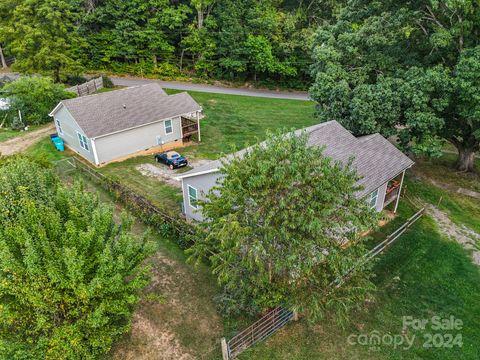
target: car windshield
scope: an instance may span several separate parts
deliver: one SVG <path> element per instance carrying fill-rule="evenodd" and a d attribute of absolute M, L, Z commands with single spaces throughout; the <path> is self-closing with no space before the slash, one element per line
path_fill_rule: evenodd
<path fill-rule="evenodd" d="M 180 157 L 180 155 L 178 154 L 172 154 L 171 157 L 173 159 Z"/>

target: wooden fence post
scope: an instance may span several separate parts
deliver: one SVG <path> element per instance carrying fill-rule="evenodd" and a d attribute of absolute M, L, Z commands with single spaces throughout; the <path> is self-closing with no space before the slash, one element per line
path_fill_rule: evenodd
<path fill-rule="evenodd" d="M 225 338 L 221 338 L 221 342 L 222 354 L 223 360 L 230 360 L 229 352 L 228 350 L 228 346 Z"/>

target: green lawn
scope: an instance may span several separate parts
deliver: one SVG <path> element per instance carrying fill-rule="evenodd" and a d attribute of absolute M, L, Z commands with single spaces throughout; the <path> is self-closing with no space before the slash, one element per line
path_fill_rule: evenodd
<path fill-rule="evenodd" d="M 104 167 L 98 169 L 98 171 L 128 186 L 129 188 L 151 200 L 155 205 L 173 213 L 179 213 L 181 209 L 182 198 L 181 189 L 168 184 L 151 177 L 142 175 L 136 168 L 139 165 L 149 163 L 157 165 L 152 156 L 140 156 L 116 163 L 112 163 Z"/>
<path fill-rule="evenodd" d="M 201 143 L 184 149 L 183 153 L 195 158 L 216 159 L 223 153 L 230 153 L 233 145 L 240 149 L 263 139 L 267 130 L 301 128 L 317 124 L 319 120 L 314 117 L 314 103 L 307 101 L 261 98 L 231 95 L 204 93 L 191 91 L 191 95 L 204 109 L 205 118 L 201 122 Z M 175 93 L 179 91 L 168 90 L 169 93 Z"/>
<path fill-rule="evenodd" d="M 421 158 L 416 160 L 420 171 L 429 177 L 440 182 L 456 185 L 465 188 L 475 191 L 480 192 L 480 158 L 475 158 L 475 173 L 469 173 L 461 172 L 455 169 L 455 163 L 457 155 L 453 153 L 445 153 L 439 158 L 427 159 Z"/>

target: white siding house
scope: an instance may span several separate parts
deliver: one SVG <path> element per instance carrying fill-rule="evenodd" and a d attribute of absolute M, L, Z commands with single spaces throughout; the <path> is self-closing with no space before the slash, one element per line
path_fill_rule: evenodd
<path fill-rule="evenodd" d="M 145 85 L 71 99 L 61 101 L 50 114 L 54 121 L 58 135 L 62 138 L 68 147 L 95 165 L 101 165 L 115 160 L 122 159 L 140 152 L 151 149 L 163 150 L 163 148 L 188 141 L 193 134 L 197 134 L 200 142 L 200 119 L 202 108 L 187 92 L 168 96 L 157 83 Z"/>
<path fill-rule="evenodd" d="M 405 171 L 415 163 L 400 151 L 391 143 L 379 134 L 375 134 L 357 138 L 335 121 L 330 121 L 303 129 L 309 135 L 309 146 L 325 146 L 324 155 L 345 164 L 352 158 L 352 165 L 361 177 L 359 184 L 363 189 L 356 195 L 363 199 L 379 212 L 394 201 L 394 211 L 396 211 L 399 199 Z M 209 190 L 218 182 L 221 184 L 221 171 L 222 161 L 228 161 L 228 157 L 207 164 L 180 175 L 176 178 L 182 181 L 184 214 L 188 219 L 202 221 L 203 217 L 200 208 L 195 205 L 195 199 L 204 199 Z M 248 148 L 236 153 L 241 156 Z"/>

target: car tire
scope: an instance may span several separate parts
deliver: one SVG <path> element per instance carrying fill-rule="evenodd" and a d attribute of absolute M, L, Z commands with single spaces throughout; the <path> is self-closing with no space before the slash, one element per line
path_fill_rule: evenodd
<path fill-rule="evenodd" d="M 170 164 L 169 167 L 171 170 L 174 170 L 174 165 L 172 164 Z"/>

